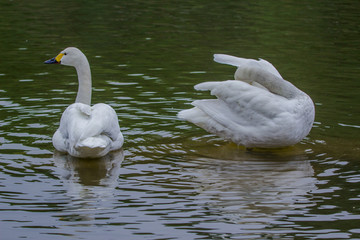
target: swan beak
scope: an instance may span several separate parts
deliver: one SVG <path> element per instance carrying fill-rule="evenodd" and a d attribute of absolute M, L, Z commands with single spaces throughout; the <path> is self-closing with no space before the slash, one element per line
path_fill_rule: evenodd
<path fill-rule="evenodd" d="M 60 64 L 61 62 L 61 60 L 64 55 L 65 54 L 61 53 L 54 58 L 48 60 L 43 63 L 47 64 Z"/>
<path fill-rule="evenodd" d="M 44 62 L 44 64 L 56 64 L 60 63 L 56 61 L 56 58 L 51 58 L 53 59 L 50 59 Z"/>

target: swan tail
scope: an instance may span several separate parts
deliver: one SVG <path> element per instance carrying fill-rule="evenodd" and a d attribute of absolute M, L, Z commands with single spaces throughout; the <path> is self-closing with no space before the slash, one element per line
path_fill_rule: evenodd
<path fill-rule="evenodd" d="M 89 137 L 85 139 L 76 144 L 75 149 L 80 157 L 91 157 L 93 158 L 96 157 L 100 157 L 104 156 L 108 152 L 109 144 L 108 140 L 102 137 Z"/>
<path fill-rule="evenodd" d="M 177 115 L 178 118 L 181 119 L 186 120 L 192 122 L 197 122 L 197 120 L 195 119 L 199 118 L 200 113 L 197 108 L 190 108 L 192 109 L 188 109 L 180 111 Z"/>
<path fill-rule="evenodd" d="M 242 127 L 234 122 L 230 119 L 227 119 L 228 116 L 223 111 L 226 107 L 220 101 L 215 99 L 209 100 L 198 100 L 191 103 L 196 107 L 190 108 L 192 109 L 183 110 L 178 113 L 178 118 L 186 120 L 200 127 L 209 132 L 217 135 L 225 139 L 229 140 L 231 139 L 237 143 L 238 143 L 234 137 L 234 129 L 242 129 Z"/>
<path fill-rule="evenodd" d="M 222 64 L 226 64 L 231 65 L 237 67 L 246 63 L 250 60 L 249 59 L 241 58 L 229 55 L 223 54 L 214 54 L 214 61 Z"/>
<path fill-rule="evenodd" d="M 204 129 L 212 133 L 215 133 L 216 131 L 213 126 L 217 125 L 207 114 L 197 107 L 193 107 L 193 108 L 180 111 L 177 115 L 179 119 L 182 119 L 192 123 L 198 126 L 199 127 Z"/>

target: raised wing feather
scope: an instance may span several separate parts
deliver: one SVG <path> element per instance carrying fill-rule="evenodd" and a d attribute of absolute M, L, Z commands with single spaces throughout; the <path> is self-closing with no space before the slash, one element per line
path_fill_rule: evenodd
<path fill-rule="evenodd" d="M 232 80 L 221 82 L 208 82 L 200 83 L 194 87 L 198 90 L 210 90 L 212 95 L 214 95 L 223 102 L 232 113 L 236 116 L 234 121 L 240 124 L 247 125 L 261 125 L 268 122 L 268 119 L 274 119 L 279 114 L 285 111 L 287 111 L 292 107 L 288 103 L 284 104 L 285 98 L 271 93 L 261 88 L 255 87 L 245 82 Z"/>
<path fill-rule="evenodd" d="M 242 66 L 242 67 L 246 66 L 251 67 L 256 67 L 263 70 L 268 71 L 273 74 L 277 76 L 282 78 L 280 74 L 274 66 L 269 62 L 263 59 L 256 60 L 252 59 L 247 59 L 233 56 L 224 54 L 214 54 L 214 61 L 222 64 L 226 64 L 238 67 Z"/>

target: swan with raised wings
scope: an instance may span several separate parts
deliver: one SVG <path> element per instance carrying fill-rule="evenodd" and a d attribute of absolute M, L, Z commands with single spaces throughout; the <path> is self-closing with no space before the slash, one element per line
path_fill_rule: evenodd
<path fill-rule="evenodd" d="M 237 67 L 234 78 L 236 80 L 231 80 L 215 82 L 204 82 L 196 85 L 195 90 L 210 90 L 212 95 L 216 95 L 217 99 L 213 99 L 199 100 L 192 102 L 193 108 L 179 112 L 178 117 L 186 120 L 204 129 L 225 139 L 230 140 L 237 144 L 250 148 L 254 147 L 265 148 L 275 148 L 293 145 L 297 143 L 307 136 L 311 129 L 314 121 L 315 113 L 314 105 L 312 99 L 305 93 L 283 78 L 272 64 L 263 59 L 257 60 L 241 58 L 223 54 L 214 54 L 214 61 L 220 63 L 232 65 Z"/>
<path fill-rule="evenodd" d="M 66 152 L 72 156 L 83 158 L 95 158 L 104 156 L 111 151 L 117 150 L 122 147 L 124 140 L 122 133 L 121 133 L 117 115 L 114 109 L 110 106 L 103 103 L 99 103 L 91 106 L 91 100 L 92 86 L 90 66 L 86 57 L 78 48 L 70 47 L 62 51 L 55 57 L 44 62 L 47 64 L 60 64 L 75 67 L 78 77 L 79 86 L 75 103 L 68 106 L 62 115 L 59 126 L 52 139 L 54 147 L 61 152 Z"/>

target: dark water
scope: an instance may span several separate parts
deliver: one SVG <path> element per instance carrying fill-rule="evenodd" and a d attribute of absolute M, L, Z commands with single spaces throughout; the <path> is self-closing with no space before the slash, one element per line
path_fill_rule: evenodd
<path fill-rule="evenodd" d="M 300 239 L 360 239 L 360 66 L 360 3 L 356 1 L 167 1 L 4 1 L 0 3 L 0 239 Z M 190 107 L 191 100 L 208 97 L 209 93 L 193 91 L 193 86 L 199 82 L 231 79 L 235 69 L 212 62 L 213 53 L 225 53 L 248 58 L 263 58 L 273 63 L 284 77 L 309 94 L 316 105 L 316 122 L 309 136 L 297 145 L 286 149 L 269 151 L 247 151 L 176 118 L 176 112 Z M 54 152 L 51 139 L 64 109 L 74 101 L 77 88 L 75 70 L 69 67 L 43 65 L 43 61 L 69 46 L 75 46 L 83 50 L 90 62 L 93 76 L 93 102 L 107 102 L 117 111 L 126 141 L 122 150 L 99 160 L 79 160 Z"/>

